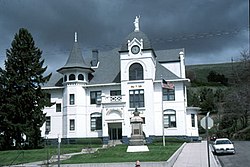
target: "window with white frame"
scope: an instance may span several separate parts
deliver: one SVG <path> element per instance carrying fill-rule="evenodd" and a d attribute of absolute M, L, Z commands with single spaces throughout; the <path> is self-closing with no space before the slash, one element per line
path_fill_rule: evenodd
<path fill-rule="evenodd" d="M 144 107 L 144 90 L 142 89 L 138 89 L 140 90 L 131 90 L 130 89 L 129 94 L 130 108 L 135 108 Z"/>
<path fill-rule="evenodd" d="M 51 100 L 51 94 L 50 93 L 46 93 L 46 97 L 50 102 Z"/>
<path fill-rule="evenodd" d="M 176 111 L 174 110 L 165 110 L 164 113 L 164 127 L 170 128 L 175 127 L 177 127 L 176 122 Z"/>
<path fill-rule="evenodd" d="M 79 74 L 78 76 L 78 80 L 84 80 L 84 78 L 83 74 Z"/>
<path fill-rule="evenodd" d="M 75 75 L 74 74 L 70 74 L 69 77 L 70 82 L 71 80 L 75 80 Z"/>
<path fill-rule="evenodd" d="M 101 93 L 103 92 L 99 91 L 90 91 L 90 104 L 99 104 L 101 101 Z"/>
<path fill-rule="evenodd" d="M 173 89 L 163 88 L 163 101 L 174 101 L 175 99 L 175 89 Z"/>
<path fill-rule="evenodd" d="M 56 112 L 61 112 L 61 103 L 57 103 L 56 106 Z"/>
<path fill-rule="evenodd" d="M 143 80 L 143 69 L 142 65 L 138 63 L 135 63 L 131 65 L 129 69 L 129 80 Z"/>
<path fill-rule="evenodd" d="M 74 131 L 75 129 L 75 120 L 73 119 L 71 119 L 69 120 L 70 124 L 70 131 Z"/>
<path fill-rule="evenodd" d="M 191 121 L 192 127 L 195 127 L 195 114 L 191 114 Z"/>
<path fill-rule="evenodd" d="M 75 103 L 75 95 L 73 94 L 68 95 L 70 96 L 70 105 L 74 105 Z"/>
<path fill-rule="evenodd" d="M 121 90 L 110 90 L 110 96 L 120 96 L 121 94 Z"/>
<path fill-rule="evenodd" d="M 91 131 L 100 130 L 102 130 L 102 115 L 103 114 L 99 113 L 95 112 L 97 113 L 93 113 L 90 115 L 91 119 Z"/>
<path fill-rule="evenodd" d="M 50 116 L 46 116 L 45 127 L 45 134 L 48 134 L 51 130 L 51 117 Z"/>

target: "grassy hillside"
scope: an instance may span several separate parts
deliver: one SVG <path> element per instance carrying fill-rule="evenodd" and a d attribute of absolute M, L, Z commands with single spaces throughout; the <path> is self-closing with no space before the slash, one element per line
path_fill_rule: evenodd
<path fill-rule="evenodd" d="M 224 63 L 220 64 L 212 64 L 194 65 L 190 65 L 186 66 L 187 77 L 190 72 L 193 72 L 197 81 L 206 82 L 207 82 L 207 76 L 208 76 L 210 71 L 214 71 L 220 74 L 222 74 L 227 78 L 230 80 L 232 77 L 233 68 L 235 68 L 237 64 L 227 63 Z"/>

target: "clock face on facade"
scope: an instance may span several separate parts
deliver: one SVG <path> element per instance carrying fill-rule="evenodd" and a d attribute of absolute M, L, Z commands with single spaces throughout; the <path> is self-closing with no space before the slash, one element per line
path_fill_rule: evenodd
<path fill-rule="evenodd" d="M 134 54 L 138 54 L 140 50 L 140 47 L 138 45 L 134 45 L 131 49 L 131 52 Z"/>

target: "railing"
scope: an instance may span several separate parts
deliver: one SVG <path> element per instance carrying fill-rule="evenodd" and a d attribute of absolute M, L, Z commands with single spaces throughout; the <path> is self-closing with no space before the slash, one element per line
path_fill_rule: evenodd
<path fill-rule="evenodd" d="M 121 95 L 119 96 L 106 96 L 102 97 L 102 102 L 100 103 L 121 103 L 122 101 L 122 96 Z"/>

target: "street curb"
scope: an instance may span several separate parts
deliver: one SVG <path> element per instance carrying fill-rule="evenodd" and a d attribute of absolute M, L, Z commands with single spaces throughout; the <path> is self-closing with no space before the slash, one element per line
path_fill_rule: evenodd
<path fill-rule="evenodd" d="M 186 142 L 184 142 L 180 148 L 167 160 L 167 165 L 168 167 L 172 167 L 176 161 L 182 151 L 186 144 Z"/>
<path fill-rule="evenodd" d="M 217 156 L 214 155 L 212 150 L 214 149 L 212 147 L 210 143 L 209 147 L 210 145 L 210 151 L 211 149 L 210 153 L 212 154 L 214 160 L 217 165 L 217 167 L 222 167 L 222 166 Z"/>
<path fill-rule="evenodd" d="M 217 156 L 213 155 L 217 165 L 217 167 L 222 167 L 222 166 Z"/>

